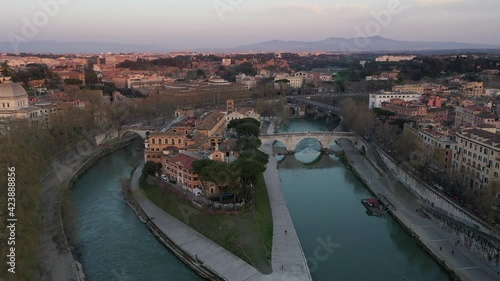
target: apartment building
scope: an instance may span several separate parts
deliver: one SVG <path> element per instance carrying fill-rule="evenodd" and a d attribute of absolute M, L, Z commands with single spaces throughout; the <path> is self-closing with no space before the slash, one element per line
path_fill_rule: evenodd
<path fill-rule="evenodd" d="M 393 99 L 389 102 L 382 103 L 381 109 L 393 112 L 399 115 L 404 117 L 421 116 L 427 116 L 427 108 L 425 105 L 418 103 L 414 101 L 407 102 L 401 99 Z"/>
<path fill-rule="evenodd" d="M 455 107 L 455 126 L 460 126 L 475 127 L 486 124 L 495 126 L 496 128 L 500 129 L 500 120 L 497 114 L 492 113 L 490 108 L 486 107 Z"/>
<path fill-rule="evenodd" d="M 186 149 L 186 147 L 190 145 L 190 142 L 186 135 L 182 132 L 156 132 L 149 135 L 145 142 L 145 161 L 151 161 L 157 163 L 157 164 L 162 162 L 162 157 L 169 151 L 173 148 L 177 150 L 182 149 Z"/>
<path fill-rule="evenodd" d="M 423 99 L 421 94 L 414 93 L 410 93 L 388 92 L 382 92 L 384 93 L 376 94 L 370 94 L 369 101 L 369 107 L 370 109 L 375 108 L 380 108 L 382 107 L 382 103 L 387 102 L 389 102 L 394 99 L 398 99 L 402 100 L 406 102 L 415 101 L 419 102 Z"/>
<path fill-rule="evenodd" d="M 459 93 L 467 96 L 480 96 L 484 95 L 484 87 L 483 82 L 470 82 L 472 83 L 468 83 L 461 88 Z"/>
<path fill-rule="evenodd" d="M 163 168 L 164 166 L 163 172 L 168 178 L 170 180 L 175 182 L 179 185 L 184 189 L 194 193 L 196 189 L 202 190 L 202 185 L 199 177 L 200 176 L 193 172 L 192 164 L 196 161 L 203 159 L 201 155 L 189 152 L 182 152 L 176 155 L 169 156 L 163 157 Z"/>
<path fill-rule="evenodd" d="M 459 131 L 455 134 L 455 139 L 456 143 L 453 156 L 453 171 L 461 175 L 466 182 L 468 187 L 475 190 L 481 190 L 490 183 L 499 181 L 500 171 L 500 135 L 495 134 L 484 130 L 474 128 L 470 128 Z"/>
<path fill-rule="evenodd" d="M 405 130 L 412 130 L 414 134 L 418 136 L 425 149 L 424 150 L 428 159 L 430 160 L 430 165 L 432 169 L 442 172 L 448 172 L 452 167 L 453 150 L 455 143 L 449 135 L 446 129 L 430 127 L 426 127 L 415 129 L 411 125 L 405 124 Z"/>

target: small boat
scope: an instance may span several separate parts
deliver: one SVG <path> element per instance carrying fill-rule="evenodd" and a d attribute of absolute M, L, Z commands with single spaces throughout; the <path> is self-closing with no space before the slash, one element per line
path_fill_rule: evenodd
<path fill-rule="evenodd" d="M 372 198 L 367 198 L 369 199 L 362 199 L 361 202 L 365 207 L 367 209 L 367 213 L 372 216 L 382 216 L 384 213 L 384 207 L 380 201 L 376 199 Z"/>

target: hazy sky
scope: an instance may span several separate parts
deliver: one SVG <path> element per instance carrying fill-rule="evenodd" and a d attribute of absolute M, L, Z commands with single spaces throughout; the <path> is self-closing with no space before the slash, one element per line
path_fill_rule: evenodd
<path fill-rule="evenodd" d="M 0 41 L 8 41 L 8 33 L 15 33 L 22 36 L 23 18 L 33 23 L 33 16 L 38 14 L 41 27 L 31 40 L 90 41 L 164 45 L 170 48 L 230 47 L 276 39 L 283 40 L 315 41 L 333 37 L 356 37 L 356 27 L 363 31 L 368 23 L 374 20 L 373 13 L 385 10 L 390 2 L 399 3 L 404 9 L 399 13 L 392 15 L 389 24 L 375 34 L 393 39 L 419 41 L 456 41 L 474 43 L 500 44 L 500 0 L 314 0 L 310 1 L 284 0 L 187 0 L 179 1 L 157 0 L 17 0 L 15 1 L 2 1 L 2 15 L 0 19 Z M 43 10 L 40 3 L 63 1 L 57 13 L 49 17 L 47 24 L 43 24 Z"/>

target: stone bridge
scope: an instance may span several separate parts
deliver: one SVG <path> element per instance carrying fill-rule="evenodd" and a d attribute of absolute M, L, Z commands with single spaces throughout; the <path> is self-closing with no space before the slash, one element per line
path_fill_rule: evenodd
<path fill-rule="evenodd" d="M 346 132 L 302 132 L 298 133 L 282 133 L 267 135 L 262 135 L 259 137 L 262 141 L 262 145 L 266 145 L 271 144 L 275 141 L 279 141 L 283 143 L 288 151 L 294 151 L 298 143 L 305 139 L 315 139 L 321 144 L 322 148 L 329 148 L 336 140 L 343 139 L 347 139 L 357 146 L 358 142 L 358 137 L 354 133 Z"/>
<path fill-rule="evenodd" d="M 153 128 L 147 128 L 137 127 L 135 128 L 123 128 L 119 130 L 119 138 L 121 139 L 124 135 L 129 134 L 136 134 L 140 136 L 141 138 L 146 139 L 147 135 L 150 133 L 156 132 L 158 130 Z"/>
<path fill-rule="evenodd" d="M 322 112 L 328 116 L 332 115 L 336 115 L 340 117 L 341 119 L 343 118 L 342 113 L 340 108 L 335 106 L 330 105 L 319 102 L 314 101 L 304 97 L 288 97 L 288 102 L 295 104 L 301 105 L 305 105 L 316 110 L 317 111 Z"/>

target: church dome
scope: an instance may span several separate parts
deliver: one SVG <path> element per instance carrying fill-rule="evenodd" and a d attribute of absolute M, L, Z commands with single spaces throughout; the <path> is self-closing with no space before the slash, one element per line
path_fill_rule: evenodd
<path fill-rule="evenodd" d="M 25 91 L 23 87 L 15 83 L 2 83 L 4 84 L 0 84 L 0 98 L 14 98 L 27 97 L 28 95 L 26 91 Z"/>

